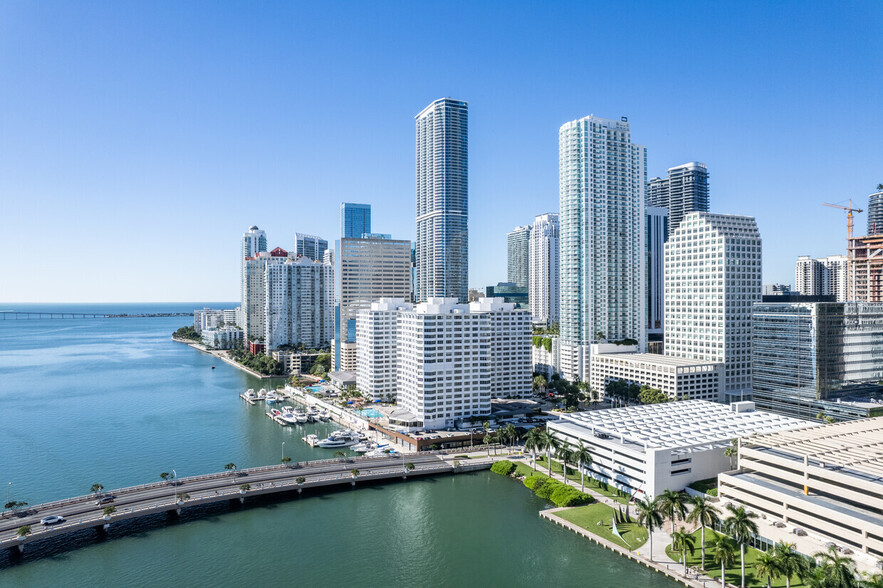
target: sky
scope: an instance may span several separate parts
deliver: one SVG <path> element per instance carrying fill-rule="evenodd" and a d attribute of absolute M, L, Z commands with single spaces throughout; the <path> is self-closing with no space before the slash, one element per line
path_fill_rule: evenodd
<path fill-rule="evenodd" d="M 851 199 L 860 209 L 883 176 L 883 4 L 879 2 L 477 2 L 87 2 L 6 0 L 0 4 L 0 214 L 0 302 L 85 302 L 237 300 L 240 236 L 252 224 L 266 230 L 270 247 L 293 248 L 295 231 L 338 239 L 340 201 L 371 203 L 373 230 L 409 240 L 415 237 L 415 115 L 433 100 L 447 96 L 469 102 L 469 284 L 480 288 L 506 279 L 506 232 L 558 207 L 558 129 L 563 123 L 589 115 L 630 120 L 633 142 L 648 146 L 648 177 L 663 176 L 667 168 L 694 160 L 709 165 L 711 211 L 756 216 L 763 240 L 764 283 L 792 283 L 795 257 L 845 254 L 846 212 L 821 205 Z M 856 216 L 856 234 L 866 227 L 865 213 Z"/>

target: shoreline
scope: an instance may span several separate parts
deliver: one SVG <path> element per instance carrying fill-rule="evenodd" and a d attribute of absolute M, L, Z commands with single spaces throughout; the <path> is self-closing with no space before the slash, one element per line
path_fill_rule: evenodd
<path fill-rule="evenodd" d="M 264 379 L 283 378 L 287 380 L 289 376 L 283 375 L 263 375 L 231 359 L 221 350 L 210 350 L 200 343 L 189 340 L 172 337 L 172 341 L 185 344 L 192 348 L 212 356 L 259 379 Z"/>

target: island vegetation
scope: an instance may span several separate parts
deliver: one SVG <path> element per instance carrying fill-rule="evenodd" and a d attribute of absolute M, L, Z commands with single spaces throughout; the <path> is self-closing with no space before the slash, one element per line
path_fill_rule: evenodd
<path fill-rule="evenodd" d="M 195 341 L 201 341 L 201 337 L 200 335 L 193 326 L 185 326 L 178 329 L 173 333 L 173 337 L 177 339 L 181 339 Z"/>
<path fill-rule="evenodd" d="M 283 365 L 273 358 L 262 353 L 254 354 L 242 349 L 232 349 L 228 351 L 229 357 L 238 363 L 263 375 L 285 375 L 285 370 Z"/>

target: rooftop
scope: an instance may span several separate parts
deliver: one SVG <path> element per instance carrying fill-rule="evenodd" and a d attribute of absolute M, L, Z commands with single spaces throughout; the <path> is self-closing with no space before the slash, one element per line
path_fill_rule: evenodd
<path fill-rule="evenodd" d="M 687 367 L 711 365 L 715 365 L 715 362 L 709 361 L 705 361 L 648 353 L 609 353 L 607 354 L 598 354 L 593 357 L 596 358 L 622 359 L 632 362 L 644 362 L 664 366 Z"/>
<path fill-rule="evenodd" d="M 631 444 L 641 446 L 645 449 L 674 449 L 704 446 L 708 449 L 728 446 L 734 438 L 774 433 L 784 430 L 814 427 L 816 423 L 756 410 L 737 412 L 730 405 L 698 400 L 684 401 L 602 410 L 594 410 L 561 415 L 561 421 L 552 425 L 558 428 L 566 428 L 569 433 L 586 435 L 605 434 L 624 445 Z"/>

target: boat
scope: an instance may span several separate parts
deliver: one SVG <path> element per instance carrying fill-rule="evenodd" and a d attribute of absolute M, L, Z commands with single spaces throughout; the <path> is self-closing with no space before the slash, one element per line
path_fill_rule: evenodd
<path fill-rule="evenodd" d="M 262 388 L 258 391 L 257 396 L 257 400 L 265 400 L 267 393 L 266 389 Z"/>
<path fill-rule="evenodd" d="M 366 453 L 378 448 L 376 444 L 372 442 L 361 442 L 349 448 L 353 451 L 360 453 Z"/>
<path fill-rule="evenodd" d="M 275 417 L 281 417 L 282 413 L 279 409 L 274 408 L 270 410 L 271 414 Z"/>
<path fill-rule="evenodd" d="M 245 394 L 244 397 L 248 400 L 253 401 L 257 399 L 257 397 L 253 389 L 248 389 Z"/>
<path fill-rule="evenodd" d="M 320 440 L 318 436 L 314 434 L 310 434 L 301 439 L 305 442 L 312 447 L 315 447 L 316 445 Z"/>
<path fill-rule="evenodd" d="M 306 413 L 302 408 L 298 408 L 294 410 L 294 415 L 296 419 L 297 423 L 301 423 L 302 424 L 308 422 L 308 418 Z"/>
<path fill-rule="evenodd" d="M 331 416 L 327 409 L 320 411 L 319 417 L 321 421 L 326 422 L 330 420 L 331 420 Z"/>
<path fill-rule="evenodd" d="M 336 448 L 349 447 L 359 443 L 359 435 L 351 431 L 336 431 L 327 438 L 319 441 L 315 445 L 325 448 Z"/>
<path fill-rule="evenodd" d="M 214 370 L 215 368 L 215 366 L 211 366 L 211 369 Z"/>
<path fill-rule="evenodd" d="M 286 422 L 290 424 L 295 424 L 297 421 L 296 417 L 291 406 L 283 406 L 282 411 L 281 418 Z"/>
<path fill-rule="evenodd" d="M 274 404 L 280 401 L 280 397 L 276 394 L 277 393 L 272 391 L 268 393 L 267 392 L 266 399 L 265 397 L 267 403 L 270 404 Z"/>

